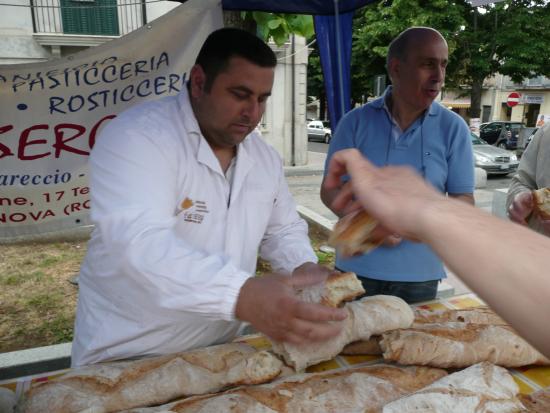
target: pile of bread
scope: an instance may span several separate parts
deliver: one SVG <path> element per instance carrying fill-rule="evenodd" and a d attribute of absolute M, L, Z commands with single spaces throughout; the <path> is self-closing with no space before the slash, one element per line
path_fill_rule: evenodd
<path fill-rule="evenodd" d="M 72 370 L 67 374 L 34 387 L 22 398 L 17 411 L 28 413 L 42 412 L 57 413 L 84 412 L 88 413 L 129 412 L 137 413 L 164 412 L 222 413 L 227 412 L 257 413 L 286 412 L 493 412 L 550 412 L 550 392 L 542 392 L 520 399 L 517 385 L 505 367 L 550 363 L 487 308 L 437 312 L 414 310 L 398 297 L 376 296 L 344 303 L 364 292 L 354 273 L 332 275 L 324 285 L 297 292 L 303 300 L 334 306 L 344 305 L 348 312 L 341 334 L 325 343 L 302 347 L 274 342 L 271 351 L 259 350 L 243 342 L 230 343 L 182 353 L 139 360 L 105 363 Z M 364 367 L 340 369 L 321 373 L 303 373 L 306 367 L 342 354 L 382 354 L 385 361 Z"/>

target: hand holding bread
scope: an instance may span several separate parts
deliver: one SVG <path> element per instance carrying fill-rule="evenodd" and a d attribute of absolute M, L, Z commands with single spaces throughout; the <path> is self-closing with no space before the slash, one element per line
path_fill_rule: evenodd
<path fill-rule="evenodd" d="M 348 314 L 342 309 L 328 307 L 320 304 L 304 302 L 297 297 L 296 290 L 304 287 L 322 283 L 326 280 L 326 275 L 318 275 L 309 273 L 292 276 L 285 276 L 272 274 L 248 279 L 240 291 L 235 311 L 236 317 L 253 325 L 256 329 L 274 340 L 301 344 L 310 342 L 326 340 L 340 333 L 341 327 L 338 323 L 328 323 L 332 321 L 342 321 Z"/>

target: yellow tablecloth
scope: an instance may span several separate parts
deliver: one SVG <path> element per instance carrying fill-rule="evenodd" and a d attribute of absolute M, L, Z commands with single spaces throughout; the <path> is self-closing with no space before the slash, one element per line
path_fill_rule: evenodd
<path fill-rule="evenodd" d="M 537 390 L 550 386 L 550 367 L 534 367 L 530 366 L 518 369 L 508 369 L 517 383 L 522 394 L 529 394 Z M 378 356 L 337 356 L 335 359 L 312 366 L 306 370 L 309 372 L 317 372 L 363 366 L 371 364 L 382 363 L 383 359 Z M 443 299 L 436 300 L 417 306 L 421 308 L 435 310 L 446 309 L 459 309 L 475 307 L 482 305 L 484 303 L 474 294 L 465 294 Z M 0 381 L 0 385 L 9 389 L 15 392 L 17 399 L 25 391 L 38 383 L 57 377 L 68 371 L 68 369 L 54 372 L 47 372 L 42 374 L 17 378 L 4 381 Z M 250 335 L 248 336 L 239 337 L 236 341 L 244 341 L 259 349 L 270 349 L 270 342 L 261 335 Z"/>

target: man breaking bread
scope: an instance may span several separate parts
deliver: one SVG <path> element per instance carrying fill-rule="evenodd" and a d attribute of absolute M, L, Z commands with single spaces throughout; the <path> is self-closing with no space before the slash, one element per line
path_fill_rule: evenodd
<path fill-rule="evenodd" d="M 316 264 L 317 258 L 309 243 L 306 224 L 298 215 L 284 177 L 281 159 L 274 149 L 265 143 L 255 128 L 262 117 L 273 83 L 276 59 L 272 50 L 256 36 L 240 30 L 227 28 L 216 31 L 207 38 L 191 71 L 188 86 L 178 95 L 134 106 L 109 123 L 100 136 L 90 156 L 91 182 L 91 217 L 95 226 L 80 273 L 80 289 L 72 353 L 72 366 L 146 355 L 174 353 L 229 341 L 241 332 L 244 320 L 274 340 L 300 343 L 323 340 L 339 334 L 340 324 L 328 322 L 345 319 L 345 310 L 299 301 L 293 288 L 322 281 L 329 270 Z M 254 277 L 258 253 L 281 275 Z"/>

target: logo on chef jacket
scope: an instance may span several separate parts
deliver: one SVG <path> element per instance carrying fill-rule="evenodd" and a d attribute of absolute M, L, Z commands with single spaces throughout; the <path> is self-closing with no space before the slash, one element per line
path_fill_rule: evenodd
<path fill-rule="evenodd" d="M 180 203 L 178 215 L 182 214 L 184 221 L 189 222 L 200 224 L 203 221 L 205 214 L 209 213 L 205 201 L 194 201 L 187 197 Z"/>

